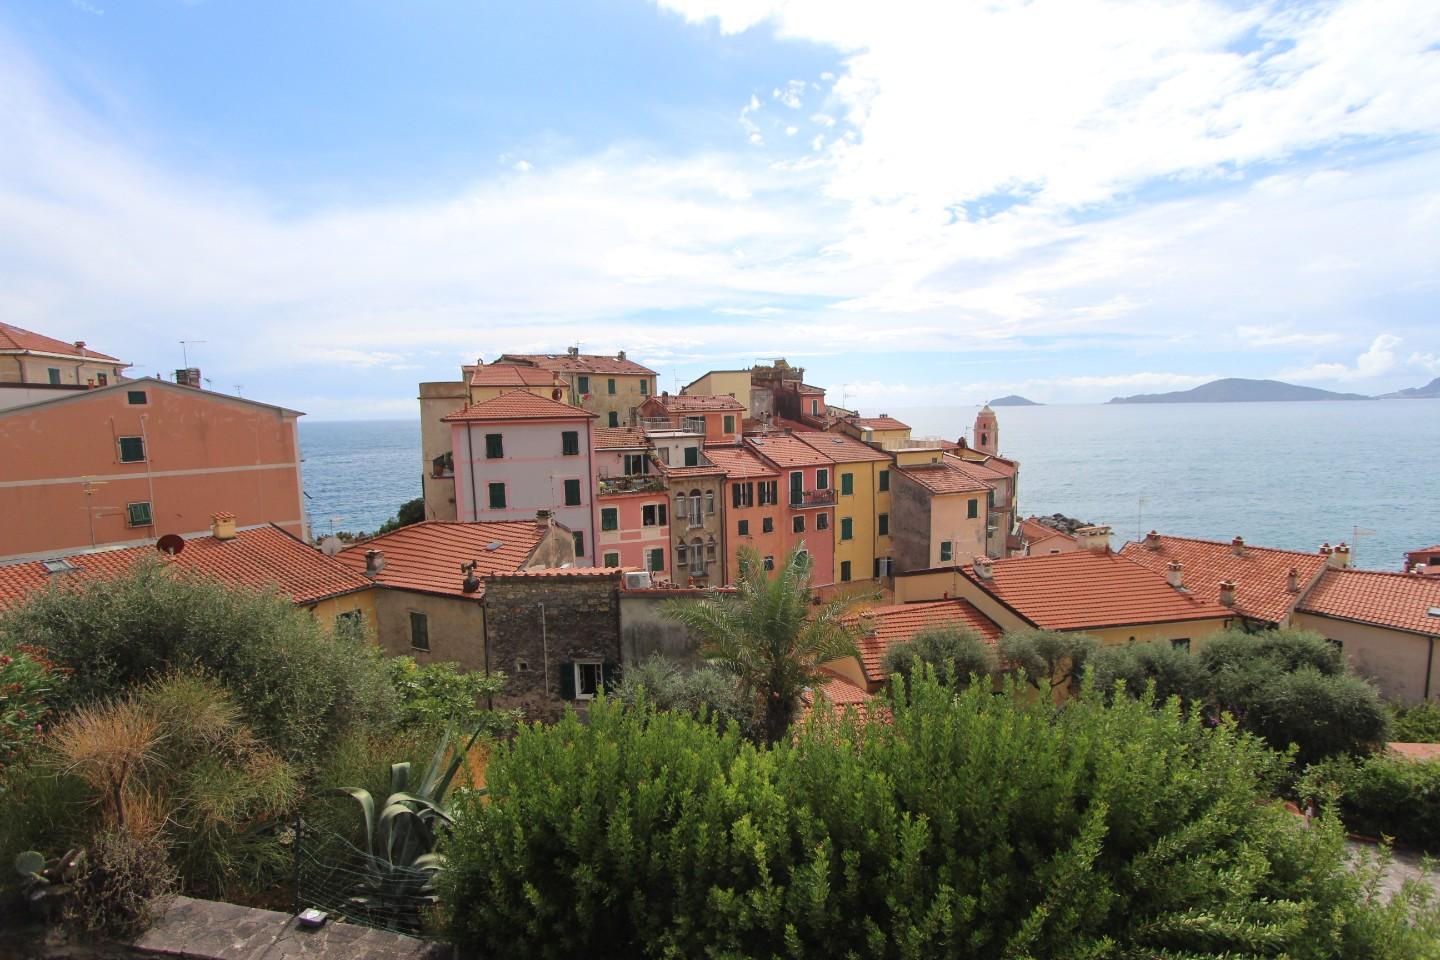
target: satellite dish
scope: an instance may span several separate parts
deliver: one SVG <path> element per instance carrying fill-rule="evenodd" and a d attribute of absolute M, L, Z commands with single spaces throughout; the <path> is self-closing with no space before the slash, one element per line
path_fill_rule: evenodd
<path fill-rule="evenodd" d="M 557 401 L 561 400 L 563 396 L 563 392 L 562 389 L 557 387 L 552 390 L 552 398 Z"/>
<path fill-rule="evenodd" d="M 185 541 L 181 536 L 172 533 L 164 535 L 157 541 L 156 546 L 157 550 L 163 554 L 170 556 L 174 556 L 179 554 L 185 549 Z"/>
<path fill-rule="evenodd" d="M 334 556 L 340 552 L 344 547 L 344 543 L 337 536 L 328 536 L 319 541 L 318 546 L 319 550 L 326 556 Z"/>

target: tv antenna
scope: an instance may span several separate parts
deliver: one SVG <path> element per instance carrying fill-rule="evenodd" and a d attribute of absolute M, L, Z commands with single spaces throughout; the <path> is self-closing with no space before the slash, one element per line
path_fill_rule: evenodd
<path fill-rule="evenodd" d="M 243 390 L 244 384 L 237 383 L 233 385 L 235 389 L 237 397 L 243 398 Z"/>
<path fill-rule="evenodd" d="M 188 369 L 188 345 L 203 344 L 209 342 L 205 340 L 180 340 L 179 342 L 182 347 L 182 363 L 183 367 Z"/>
<path fill-rule="evenodd" d="M 1352 529 L 1351 554 L 1351 565 L 1354 566 L 1358 564 L 1358 548 L 1360 538 L 1374 536 L 1376 531 L 1368 529 L 1355 525 Z"/>

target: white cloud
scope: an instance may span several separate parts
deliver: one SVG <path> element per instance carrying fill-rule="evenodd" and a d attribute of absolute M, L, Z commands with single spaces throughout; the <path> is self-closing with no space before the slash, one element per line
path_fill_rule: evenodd
<path fill-rule="evenodd" d="M 1243 325 L 1236 328 L 1235 335 L 1245 346 L 1254 347 L 1277 346 L 1313 346 L 1333 343 L 1341 339 L 1339 334 L 1332 332 L 1299 332 L 1282 325 L 1267 325 L 1249 326 Z"/>
<path fill-rule="evenodd" d="M 1353 365 L 1334 362 L 1324 362 L 1284 371 L 1277 376 L 1281 379 L 1336 381 L 1356 381 L 1373 379 L 1387 374 L 1396 366 L 1397 360 L 1394 348 L 1400 344 L 1402 338 L 1389 334 L 1379 334 L 1365 351 L 1357 356 Z"/>

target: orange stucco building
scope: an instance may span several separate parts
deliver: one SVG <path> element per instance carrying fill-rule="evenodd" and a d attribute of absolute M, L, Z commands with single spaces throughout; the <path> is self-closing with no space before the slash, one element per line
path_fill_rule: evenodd
<path fill-rule="evenodd" d="M 214 513 L 229 512 L 241 527 L 269 522 L 298 537 L 306 537 L 297 424 L 300 412 L 145 377 L 0 411 L 0 547 L 0 561 L 54 556 L 94 547 L 148 544 L 169 533 L 195 537 L 209 530 Z"/>

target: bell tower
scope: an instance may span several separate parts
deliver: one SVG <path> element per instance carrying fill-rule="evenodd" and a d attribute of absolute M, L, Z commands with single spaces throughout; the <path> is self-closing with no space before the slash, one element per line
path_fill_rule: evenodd
<path fill-rule="evenodd" d="M 977 416 L 974 427 L 974 448 L 980 452 L 991 455 L 998 455 L 998 439 L 999 433 L 996 415 L 990 406 L 986 405 Z"/>

